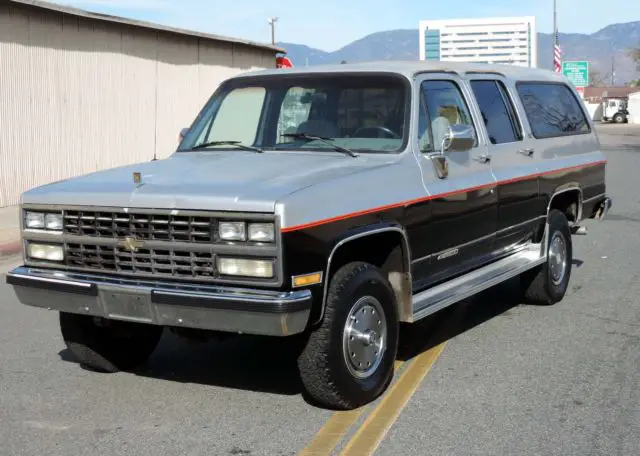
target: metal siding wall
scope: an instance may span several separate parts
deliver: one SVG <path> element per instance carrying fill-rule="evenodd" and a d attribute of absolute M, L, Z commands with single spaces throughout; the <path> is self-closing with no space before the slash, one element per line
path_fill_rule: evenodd
<path fill-rule="evenodd" d="M 0 207 L 16 204 L 22 192 L 33 187 L 78 175 L 132 163 L 151 160 L 155 152 L 160 159 L 175 151 L 179 129 L 189 125 L 220 82 L 242 71 L 274 66 L 274 55 L 269 51 L 111 24 L 102 23 L 72 16 L 0 4 Z"/>
<path fill-rule="evenodd" d="M 197 114 L 198 104 L 198 42 L 192 39 L 182 38 L 177 39 L 160 36 L 158 50 L 157 82 L 158 86 L 157 95 L 157 119 L 156 136 L 157 140 L 156 149 L 159 158 L 164 158 L 174 151 L 177 145 L 179 132 L 181 128 L 191 123 L 190 118 Z"/>
<path fill-rule="evenodd" d="M 16 174 L 19 168 L 30 168 L 33 160 L 29 152 L 24 149 L 24 145 L 29 143 L 31 133 L 28 129 L 16 127 L 28 122 L 31 117 L 29 76 L 30 72 L 30 59 L 25 57 L 25 51 L 22 44 L 29 41 L 28 17 L 17 12 L 0 6 L 0 165 L 0 206 L 5 206 L 14 199 L 18 184 Z M 32 175 L 29 173 L 22 178 L 20 183 L 25 187 L 33 183 Z"/>

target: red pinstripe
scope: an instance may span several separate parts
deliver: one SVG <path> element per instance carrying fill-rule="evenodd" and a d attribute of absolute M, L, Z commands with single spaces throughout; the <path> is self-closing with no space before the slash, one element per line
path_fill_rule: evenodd
<path fill-rule="evenodd" d="M 415 204 L 432 200 L 483 189 L 485 188 L 513 183 L 532 179 L 543 176 L 567 171 L 595 166 L 602 164 L 606 164 L 608 160 L 603 160 L 596 162 L 557 169 L 505 180 L 457 190 L 440 194 L 436 194 L 391 204 L 354 212 L 303 224 L 286 227 L 281 229 L 282 233 L 297 231 L 351 218 L 401 207 L 406 207 Z"/>

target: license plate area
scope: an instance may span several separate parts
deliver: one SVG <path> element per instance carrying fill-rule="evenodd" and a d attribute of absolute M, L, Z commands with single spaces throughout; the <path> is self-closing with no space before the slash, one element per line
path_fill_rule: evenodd
<path fill-rule="evenodd" d="M 101 290 L 100 296 L 105 308 L 105 312 L 108 317 L 122 320 L 126 320 L 142 322 L 153 322 L 153 316 L 150 295 L 146 293 L 124 291 L 108 290 Z"/>

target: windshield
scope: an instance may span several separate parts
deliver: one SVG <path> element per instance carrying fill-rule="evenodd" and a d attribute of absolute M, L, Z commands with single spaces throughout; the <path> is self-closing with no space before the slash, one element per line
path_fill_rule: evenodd
<path fill-rule="evenodd" d="M 408 83 L 397 75 L 326 75 L 307 75 L 301 74 L 260 78 L 239 78 L 225 82 L 209 101 L 181 143 L 178 151 L 220 149 L 239 150 L 227 143 L 231 141 L 265 150 L 303 150 L 334 151 L 338 147 L 360 152 L 398 152 L 405 147 L 408 127 Z"/>

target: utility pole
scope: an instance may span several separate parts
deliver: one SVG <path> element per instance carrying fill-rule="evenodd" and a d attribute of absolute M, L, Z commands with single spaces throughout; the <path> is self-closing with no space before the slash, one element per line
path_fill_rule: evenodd
<path fill-rule="evenodd" d="M 556 0 L 554 0 L 553 3 L 553 41 L 552 50 L 553 62 L 555 65 L 555 56 L 557 41 L 557 21 L 556 4 Z"/>
<path fill-rule="evenodd" d="M 553 67 L 554 71 L 560 72 L 561 71 L 556 64 L 562 66 L 561 58 L 559 54 L 560 50 L 558 48 L 558 23 L 556 9 L 556 0 L 553 0 L 553 42 L 552 49 Z"/>
<path fill-rule="evenodd" d="M 612 59 L 611 74 L 611 85 L 614 86 L 615 84 L 615 65 L 614 61 L 615 57 L 613 53 L 612 55 Z"/>
<path fill-rule="evenodd" d="M 278 20 L 278 17 L 272 17 L 268 19 L 268 21 L 271 27 L 271 41 L 275 46 L 275 22 L 279 21 Z"/>

